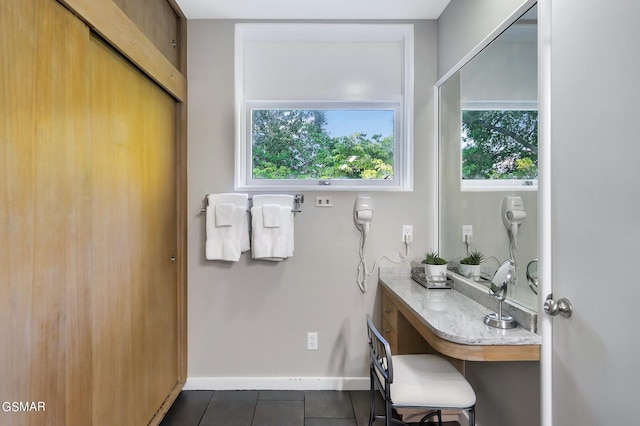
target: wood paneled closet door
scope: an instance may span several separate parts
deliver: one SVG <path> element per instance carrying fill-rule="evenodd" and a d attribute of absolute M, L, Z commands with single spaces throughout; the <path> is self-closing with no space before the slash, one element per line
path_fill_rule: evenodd
<path fill-rule="evenodd" d="M 174 99 L 92 33 L 84 23 L 54 0 L 10 0 L 0 2 L 0 24 L 4 34 L 0 41 L 0 89 L 3 94 L 0 114 L 0 401 L 44 402 L 46 411 L 0 411 L 1 425 L 147 425 L 178 382 L 178 277 L 173 256 L 177 256 L 176 145 L 176 104 Z"/>
<path fill-rule="evenodd" d="M 176 253 L 176 178 L 175 161 L 176 116 L 174 100 L 139 71 L 96 37 L 91 37 L 89 77 L 92 180 L 91 186 L 92 202 L 86 209 L 92 219 L 92 279 L 102 284 L 96 287 L 90 283 L 93 367 L 93 425 L 103 425 L 106 418 L 115 425 L 146 425 L 177 382 L 177 341 L 176 264 L 171 259 Z"/>

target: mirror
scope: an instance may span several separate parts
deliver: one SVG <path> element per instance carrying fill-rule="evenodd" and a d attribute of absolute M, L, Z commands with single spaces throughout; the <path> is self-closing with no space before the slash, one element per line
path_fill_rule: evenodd
<path fill-rule="evenodd" d="M 538 221 L 537 172 L 537 8 L 535 4 L 531 9 L 519 14 L 504 31 L 498 31 L 492 40 L 468 55 L 471 59 L 446 75 L 438 84 L 439 120 L 439 252 L 454 265 L 476 249 L 486 256 L 482 266 L 482 276 L 489 279 L 478 282 L 488 287 L 492 276 L 504 260 L 514 258 L 516 270 L 514 276 L 515 284 L 508 287 L 507 299 L 532 310 L 537 310 L 537 297 L 527 284 L 526 266 L 538 256 L 537 225 Z M 503 216 L 506 212 L 505 200 L 517 201 L 521 220 L 511 229 Z M 468 232 L 471 224 L 471 239 L 469 244 L 464 243 L 463 228 Z"/>

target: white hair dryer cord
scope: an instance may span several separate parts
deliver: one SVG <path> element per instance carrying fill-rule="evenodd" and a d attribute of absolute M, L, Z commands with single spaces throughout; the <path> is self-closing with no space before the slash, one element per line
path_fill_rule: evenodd
<path fill-rule="evenodd" d="M 512 280 L 514 285 L 517 285 L 517 267 L 518 269 L 517 262 L 517 243 L 518 223 L 514 222 L 510 231 L 509 232 L 510 241 L 509 248 L 509 256 L 513 263 L 514 272 Z"/>
<path fill-rule="evenodd" d="M 356 277 L 357 283 L 362 293 L 366 293 L 367 289 L 367 278 L 371 276 L 376 271 L 377 265 L 382 259 L 386 259 L 393 263 L 398 264 L 404 263 L 408 257 L 408 249 L 409 245 L 405 242 L 405 254 L 397 253 L 398 260 L 392 259 L 385 255 L 377 259 L 374 263 L 371 271 L 367 270 L 365 243 L 366 244 L 367 233 L 368 229 L 360 229 L 361 233 L 359 247 L 359 253 L 360 261 L 357 268 L 357 275 Z"/>

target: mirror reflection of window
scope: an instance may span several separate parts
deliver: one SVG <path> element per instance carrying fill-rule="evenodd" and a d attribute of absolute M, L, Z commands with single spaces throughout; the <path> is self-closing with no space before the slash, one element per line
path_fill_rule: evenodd
<path fill-rule="evenodd" d="M 493 109 L 481 110 L 463 109 L 461 116 L 462 161 L 461 174 L 462 179 L 488 180 L 497 179 L 536 180 L 538 175 L 538 110 L 502 109 Z"/>
<path fill-rule="evenodd" d="M 535 7 L 501 34 L 460 70 L 461 145 L 461 190 L 486 190 L 524 187 L 537 188 L 537 34 Z"/>

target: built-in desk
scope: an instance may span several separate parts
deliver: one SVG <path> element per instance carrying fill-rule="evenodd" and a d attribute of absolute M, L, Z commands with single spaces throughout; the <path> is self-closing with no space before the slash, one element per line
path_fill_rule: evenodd
<path fill-rule="evenodd" d="M 485 325 L 482 318 L 492 311 L 454 289 L 444 289 L 428 290 L 405 275 L 381 274 L 379 280 L 382 290 L 382 330 L 391 346 L 392 353 L 418 353 L 430 348 L 451 358 L 470 361 L 539 361 L 541 337 L 537 334 L 520 327 L 509 330 L 501 330 Z M 420 335 L 425 341 L 417 339 Z"/>

